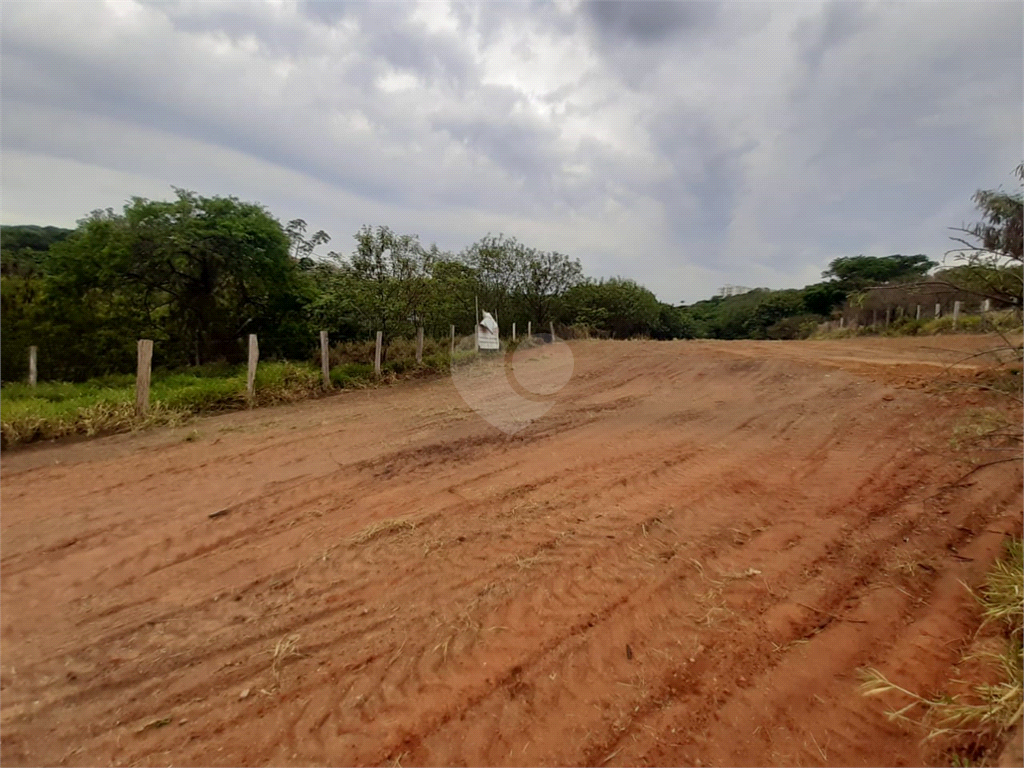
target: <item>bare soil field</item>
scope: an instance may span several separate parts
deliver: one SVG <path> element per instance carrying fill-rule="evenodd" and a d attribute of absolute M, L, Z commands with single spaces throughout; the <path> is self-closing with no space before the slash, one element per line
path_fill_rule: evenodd
<path fill-rule="evenodd" d="M 950 361 L 992 345 L 993 338 L 962 336 L 813 342 L 572 342 L 576 373 L 544 417 L 510 437 L 481 420 L 445 378 L 198 420 L 182 428 L 12 451 L 2 457 L 0 722 L 4 765 L 905 765 L 949 762 L 919 729 L 886 720 L 888 700 L 861 696 L 857 669 L 871 665 L 913 691 L 943 691 L 979 623 L 977 607 L 962 583 L 979 585 L 1007 534 L 1021 534 L 1022 488 L 1020 462 L 993 465 L 960 480 L 982 456 L 955 444 L 956 428 L 985 410 L 994 394 L 943 385 L 951 377 L 974 381 L 979 357 L 938 378 Z"/>

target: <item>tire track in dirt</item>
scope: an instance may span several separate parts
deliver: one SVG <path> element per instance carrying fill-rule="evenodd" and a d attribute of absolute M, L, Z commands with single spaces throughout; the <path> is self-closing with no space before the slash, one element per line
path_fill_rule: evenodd
<path fill-rule="evenodd" d="M 76 464 L 4 473 L 2 758 L 12 765 L 37 762 L 158 764 L 512 763 L 763 762 L 862 762 L 919 757 L 914 736 L 885 725 L 874 706 L 854 694 L 851 666 L 870 661 L 904 674 L 915 643 L 934 635 L 926 666 L 932 676 L 951 657 L 934 644 L 965 622 L 962 605 L 943 592 L 965 566 L 945 548 L 972 546 L 956 525 L 983 527 L 1019 498 L 1010 469 L 950 511 L 944 495 L 921 502 L 957 473 L 948 456 L 948 423 L 925 392 L 898 394 L 832 366 L 825 374 L 800 348 L 775 344 L 763 358 L 739 359 L 764 345 L 579 344 L 577 375 L 547 417 L 510 439 L 460 410 L 449 382 L 416 383 L 416 406 L 402 405 L 400 388 L 290 410 L 305 422 L 306 438 L 291 432 L 288 415 L 255 434 L 227 433 L 218 445 L 167 445 L 109 459 L 76 446 Z M 218 521 L 171 514 L 191 499 L 216 503 L 252 486 Z M 135 515 L 128 468 L 159 501 Z M 94 491 L 85 516 L 73 493 L 87 476 Z M 66 595 L 61 613 L 47 609 L 44 595 Z M 343 405 L 342 427 L 324 423 L 329 410 Z M 749 737 L 730 739 L 728 729 L 749 722 Z M 864 650 L 877 640 L 892 640 L 889 652 Z M 938 594 L 937 614 L 919 602 Z M 895 556 L 916 575 L 889 567 Z M 818 674 L 802 655 L 824 662 Z M 34 534 L 33 518 L 52 522 Z M 170 724 L 134 732 L 165 717 Z"/>

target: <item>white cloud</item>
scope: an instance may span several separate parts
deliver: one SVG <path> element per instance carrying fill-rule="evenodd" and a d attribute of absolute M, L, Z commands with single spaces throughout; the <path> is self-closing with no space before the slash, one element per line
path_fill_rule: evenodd
<path fill-rule="evenodd" d="M 457 250 L 491 230 L 579 257 L 593 274 L 634 277 L 668 300 L 703 298 L 725 283 L 782 287 L 813 280 L 835 255 L 924 251 L 935 257 L 948 245 L 946 228 L 969 218 L 974 189 L 1003 183 L 1022 156 L 1022 9 L 1018 3 L 636 3 L 624 5 L 416 3 L 202 2 L 152 5 L 127 2 L 9 4 L 2 29 L 3 221 L 69 224 L 93 208 L 119 205 L 131 195 L 164 196 L 172 185 L 261 201 L 283 220 L 300 216 L 336 236 L 331 246 L 347 250 L 359 225 L 384 223 Z"/>

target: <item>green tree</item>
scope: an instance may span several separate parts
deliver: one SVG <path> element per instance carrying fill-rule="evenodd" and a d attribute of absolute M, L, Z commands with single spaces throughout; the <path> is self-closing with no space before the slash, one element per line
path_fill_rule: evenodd
<path fill-rule="evenodd" d="M 517 302 L 522 299 L 518 292 L 526 282 L 526 269 L 533 252 L 514 238 L 500 234 L 496 236 L 489 234 L 465 250 L 460 259 L 474 270 L 477 282 L 475 293 L 479 300 L 481 309 L 491 312 L 500 322 L 508 322 Z"/>
<path fill-rule="evenodd" d="M 804 312 L 804 305 L 800 291 L 791 290 L 770 292 L 759 302 L 754 306 L 752 311 L 744 323 L 744 329 L 748 338 L 761 339 L 768 338 L 768 329 L 785 318 L 798 315 Z"/>
<path fill-rule="evenodd" d="M 298 218 L 290 221 L 285 225 L 284 230 L 290 244 L 290 256 L 305 269 L 310 269 L 313 265 L 312 257 L 317 247 L 330 242 L 331 238 L 325 231 L 319 230 L 307 239 L 305 235 L 308 226 L 305 220 Z"/>
<path fill-rule="evenodd" d="M 424 321 L 430 303 L 431 267 L 440 255 L 436 248 L 424 249 L 415 235 L 398 235 L 386 226 L 373 227 L 365 226 L 356 235 L 357 247 L 347 264 L 353 290 L 352 302 L 360 315 L 366 332 L 382 331 L 385 345 L 398 336 L 410 333 Z"/>
<path fill-rule="evenodd" d="M 697 334 L 696 324 L 689 313 L 683 308 L 660 302 L 658 320 L 651 332 L 652 337 L 658 339 L 684 339 L 695 338 Z"/>
<path fill-rule="evenodd" d="M 803 303 L 808 312 L 826 317 L 837 307 L 841 306 L 847 298 L 847 292 L 843 285 L 837 282 L 822 282 L 807 286 L 803 290 Z"/>
<path fill-rule="evenodd" d="M 564 294 L 583 280 L 582 268 L 579 262 L 557 252 L 541 252 L 530 249 L 525 252 L 525 262 L 521 274 L 520 290 L 523 304 L 527 318 L 544 325 L 553 318 L 556 303 Z"/>
<path fill-rule="evenodd" d="M 606 332 L 615 338 L 628 338 L 635 335 L 650 334 L 658 328 L 662 305 L 652 292 L 631 280 L 620 278 L 612 278 L 596 281 L 586 281 L 575 286 L 566 292 L 562 317 L 565 322 L 590 325 Z"/>
<path fill-rule="evenodd" d="M 847 292 L 858 291 L 874 285 L 892 282 L 922 279 L 937 263 L 930 260 L 923 254 L 911 255 L 893 255 L 884 257 L 858 256 L 837 258 L 830 263 L 828 270 L 822 273 L 822 277 L 836 281 L 841 288 Z"/>
<path fill-rule="evenodd" d="M 169 363 L 203 362 L 219 356 L 237 354 L 243 333 L 266 331 L 271 337 L 294 304 L 297 270 L 289 255 L 289 242 L 278 221 L 260 206 L 229 197 L 205 197 L 177 188 L 175 201 L 151 201 L 137 197 L 125 206 L 123 214 L 99 210 L 81 222 L 74 235 L 53 247 L 47 293 L 66 332 L 89 332 L 86 323 L 95 322 L 98 330 L 119 328 L 121 335 L 149 332 L 162 338 L 161 352 Z"/>
<path fill-rule="evenodd" d="M 962 234 L 952 238 L 961 246 L 950 252 L 962 263 L 958 267 L 943 272 L 940 277 L 959 288 L 983 295 L 1005 304 L 1021 306 L 1024 292 L 1024 198 L 1019 190 L 1011 193 L 1000 190 L 978 190 L 973 198 L 981 214 L 981 221 L 969 226 L 954 229 Z M 1024 162 L 1015 169 L 1015 175 L 1024 183 Z"/>

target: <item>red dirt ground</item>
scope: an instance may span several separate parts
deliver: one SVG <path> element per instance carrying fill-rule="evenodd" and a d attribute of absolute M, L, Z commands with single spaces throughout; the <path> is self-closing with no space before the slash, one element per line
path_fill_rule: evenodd
<path fill-rule="evenodd" d="M 872 665 L 909 689 L 936 693 L 949 680 L 978 623 L 977 608 L 961 583 L 979 584 L 1007 534 L 1020 534 L 1022 501 L 1020 463 L 993 465 L 948 488 L 976 462 L 992 458 L 952 444 L 955 429 L 990 405 L 986 391 L 968 394 L 931 383 L 958 352 L 984 349 L 993 339 L 960 337 L 798 342 L 574 342 L 575 374 L 547 416 L 510 438 L 469 410 L 446 377 L 270 409 L 205 418 L 179 429 L 14 451 L 4 455 L 2 479 L 1 760 L 6 765 L 640 765 L 904 765 L 947 760 L 912 727 L 888 722 L 883 712 L 899 700 L 861 696 L 857 669 Z M 972 359 L 955 375 L 973 378 Z"/>

